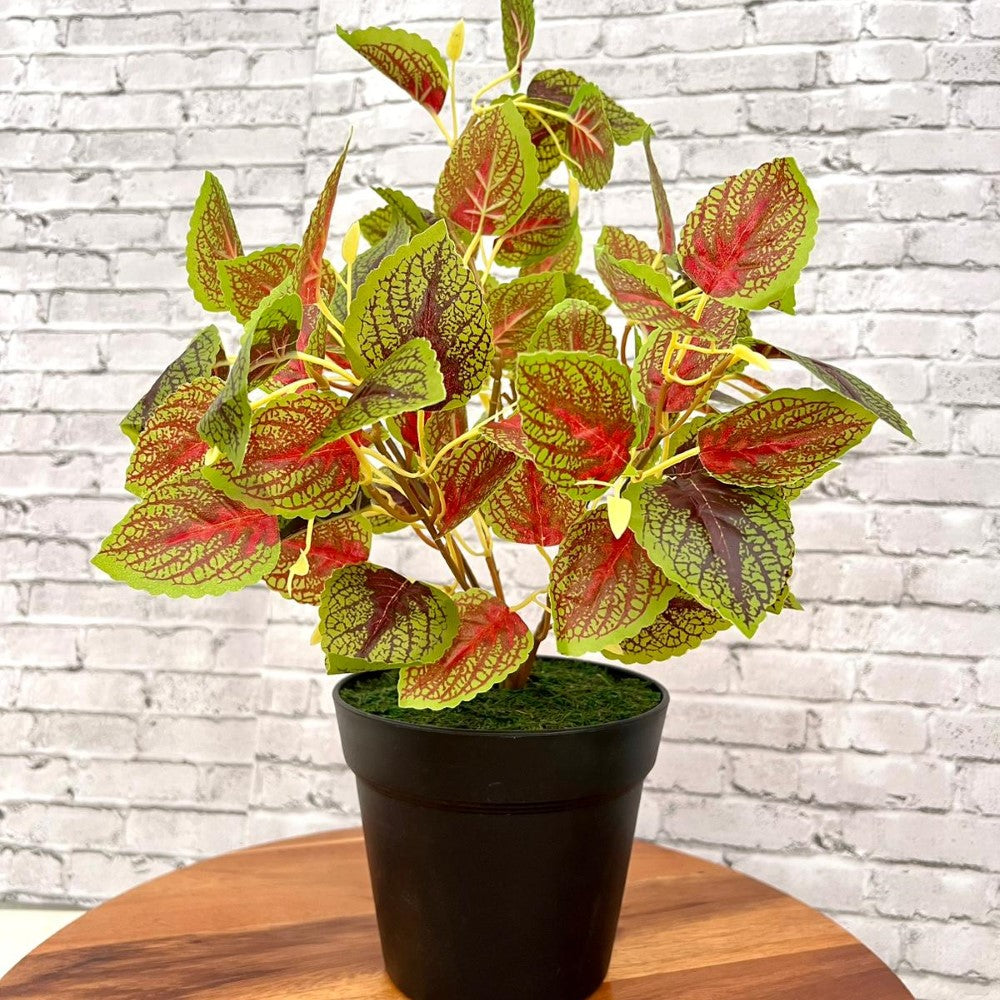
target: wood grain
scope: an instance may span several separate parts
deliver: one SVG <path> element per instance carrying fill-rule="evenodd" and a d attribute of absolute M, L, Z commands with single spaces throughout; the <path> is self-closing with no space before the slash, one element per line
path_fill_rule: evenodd
<path fill-rule="evenodd" d="M 398 1000 L 402 997 L 383 972 L 361 832 L 343 831 L 268 844 L 210 860 L 151 881 L 91 911 L 40 946 L 0 982 L 1 1000 L 183 1000 Z M 778 891 L 728 869 L 643 842 L 636 842 L 610 976 L 592 1000 L 912 1000 L 911 994 L 873 954 L 829 919 Z"/>

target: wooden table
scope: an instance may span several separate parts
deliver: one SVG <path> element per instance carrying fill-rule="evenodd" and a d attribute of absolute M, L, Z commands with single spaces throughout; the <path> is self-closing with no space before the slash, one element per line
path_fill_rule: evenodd
<path fill-rule="evenodd" d="M 361 833 L 353 830 L 277 842 L 219 857 L 153 880 L 89 912 L 41 945 L 0 982 L 1 1000 L 180 1000 L 400 1000 L 383 971 Z M 913 1000 L 910 993 L 872 953 L 830 920 L 781 892 L 725 868 L 643 842 L 636 842 L 610 976 L 592 1000 Z"/>

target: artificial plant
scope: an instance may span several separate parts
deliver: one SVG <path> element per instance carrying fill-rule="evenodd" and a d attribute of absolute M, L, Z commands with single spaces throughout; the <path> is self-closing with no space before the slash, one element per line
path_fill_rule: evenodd
<path fill-rule="evenodd" d="M 429 40 L 391 28 L 339 31 L 343 39 L 429 111 L 451 149 L 429 207 L 394 189 L 374 188 L 383 203 L 348 228 L 337 266 L 323 257 L 347 148 L 330 173 L 301 242 L 245 252 L 219 180 L 208 173 L 193 212 L 187 250 L 188 278 L 198 301 L 209 311 L 231 313 L 245 328 L 237 352 L 228 357 L 214 325 L 201 331 L 124 418 L 122 428 L 136 444 L 125 483 L 140 499 L 108 536 L 94 562 L 109 575 L 155 594 L 203 596 L 263 582 L 288 598 L 319 606 L 319 635 L 330 672 L 398 668 L 401 706 L 450 707 L 497 684 L 525 686 L 541 639 L 553 628 L 559 651 L 643 663 L 675 657 L 730 626 L 750 637 L 767 614 L 796 606 L 788 586 L 794 549 L 789 503 L 864 437 L 878 417 L 908 435 L 907 425 L 884 397 L 850 373 L 754 338 L 749 314 L 769 307 L 794 312 L 794 287 L 815 239 L 818 207 L 793 159 L 782 157 L 729 178 L 707 192 L 676 235 L 666 192 L 652 155 L 652 128 L 571 70 L 547 68 L 518 90 L 535 25 L 530 0 L 503 0 L 501 17 L 508 72 L 477 93 L 461 128 L 455 89 L 464 31 L 460 22 L 442 54 Z M 579 186 L 600 190 L 611 175 L 616 146 L 644 143 L 658 234 L 656 247 L 614 226 L 602 230 L 593 260 L 608 295 L 577 271 L 583 246 L 577 213 Z M 455 582 L 440 588 L 368 561 L 372 534 L 410 530 L 439 553 Z M 494 538 L 540 549 L 552 570 L 547 588 L 512 606 L 494 559 Z M 774 389 L 746 371 L 769 357 L 796 360 L 828 388 Z M 486 102 L 487 95 L 508 81 L 517 92 Z M 521 613 L 538 604 L 542 615 L 532 630 Z M 569 168 L 564 187 L 548 182 L 560 164 Z M 613 304 L 624 319 L 619 328 L 605 315 Z"/>

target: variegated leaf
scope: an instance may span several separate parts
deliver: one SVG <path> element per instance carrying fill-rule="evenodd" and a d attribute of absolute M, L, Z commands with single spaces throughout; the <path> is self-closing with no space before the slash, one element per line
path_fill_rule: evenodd
<path fill-rule="evenodd" d="M 806 480 L 860 442 L 870 431 L 876 415 L 855 402 L 828 390 L 783 389 L 749 402 L 707 424 L 698 434 L 699 460 L 714 478 L 739 486 L 786 486 Z"/>
<path fill-rule="evenodd" d="M 433 664 L 403 667 L 400 673 L 398 687 L 400 706 L 406 708 L 442 709 L 455 706 L 489 689 L 517 670 L 530 654 L 534 646 L 533 637 L 520 616 L 495 597 L 482 590 L 474 589 L 455 596 L 459 619 L 458 632 L 447 652 Z"/>
<path fill-rule="evenodd" d="M 506 233 L 525 211 L 536 196 L 539 180 L 536 154 L 528 131 L 517 109 L 509 101 L 491 107 L 471 120 L 453 147 L 442 171 L 435 193 L 435 211 L 469 232 L 490 236 Z"/>
<path fill-rule="evenodd" d="M 784 157 L 734 176 L 713 188 L 688 217 L 681 232 L 677 252 L 682 268 L 703 291 L 733 307 L 760 310 L 779 298 L 794 284 L 806 263 L 816 235 L 818 210 L 814 197 L 793 159 Z"/>
<path fill-rule="evenodd" d="M 503 266 L 524 266 L 551 258 L 567 243 L 578 228 L 574 214 L 570 212 L 569 199 L 566 193 L 552 188 L 546 188 L 539 193 L 521 216 L 507 232 L 502 241 L 495 260 Z M 573 270 L 572 265 L 565 270 Z"/>
<path fill-rule="evenodd" d="M 198 378 L 182 386 L 157 407 L 140 436 L 126 473 L 126 487 L 137 496 L 142 497 L 156 490 L 171 480 L 180 477 L 188 477 L 199 469 L 208 447 L 199 435 L 197 429 L 199 421 L 216 397 L 224 383 L 217 377 Z"/>
<path fill-rule="evenodd" d="M 588 500 L 600 495 L 605 487 L 580 481 L 612 482 L 623 472 L 630 459 L 631 448 L 636 442 L 638 431 L 632 406 L 627 369 L 619 361 L 605 356 L 581 352 L 550 351 L 524 354 L 519 358 L 515 383 L 517 388 L 523 429 L 533 459 L 547 480 L 579 499 Z"/>
<path fill-rule="evenodd" d="M 189 478 L 171 481 L 135 504 L 105 540 L 92 563 L 114 579 L 156 595 L 201 597 L 237 590 L 261 580 L 274 567 L 279 555 L 278 519 L 259 510 L 249 508 L 216 491 L 197 472 Z"/>
<path fill-rule="evenodd" d="M 279 559 L 265 579 L 266 584 L 284 597 L 301 603 L 315 605 L 319 604 L 326 581 L 334 571 L 345 566 L 366 562 L 369 555 L 372 531 L 367 518 L 350 515 L 315 520 L 309 550 L 305 557 L 308 567 L 304 573 L 291 572 L 305 553 L 307 530 L 305 521 L 293 533 L 283 534 Z"/>
<path fill-rule="evenodd" d="M 366 562 L 335 570 L 328 579 L 320 602 L 319 615 L 320 636 L 328 673 L 350 672 L 433 663 L 449 649 L 458 631 L 458 611 L 454 601 L 440 589 L 404 577 L 392 570 Z"/>
<path fill-rule="evenodd" d="M 670 276 L 656 270 L 650 265 L 627 259 L 617 260 L 602 241 L 595 246 L 595 263 L 599 274 L 615 302 L 629 321 L 647 327 L 667 322 L 675 311 Z"/>
<path fill-rule="evenodd" d="M 883 395 L 858 377 L 827 362 L 798 354 L 761 341 L 754 341 L 751 346 L 765 357 L 790 360 L 797 363 L 826 385 L 862 406 L 910 439 L 914 436 L 906 421 Z"/>
<path fill-rule="evenodd" d="M 338 25 L 337 34 L 349 45 L 377 69 L 399 86 L 430 113 L 440 113 L 448 91 L 448 72 L 444 57 L 434 45 L 420 36 L 404 31 L 387 27 L 373 27 L 349 32 Z"/>
<path fill-rule="evenodd" d="M 502 420 L 492 420 L 485 424 L 481 433 L 484 438 L 493 442 L 505 450 L 511 452 L 519 457 L 530 460 L 531 455 L 522 425 L 521 416 L 518 412 Z"/>
<path fill-rule="evenodd" d="M 578 91 L 568 110 L 570 118 L 566 123 L 566 150 L 569 169 L 585 187 L 595 190 L 603 188 L 610 179 L 614 161 L 614 136 L 605 109 L 603 95 L 594 84 L 584 84 Z"/>
<path fill-rule="evenodd" d="M 563 276 L 557 272 L 516 278 L 491 290 L 487 296 L 487 305 L 492 324 L 493 341 L 502 360 L 508 364 L 526 349 L 538 325 L 544 317 L 565 296 L 565 284 Z"/>
<path fill-rule="evenodd" d="M 444 507 L 437 522 L 442 531 L 449 531 L 458 526 L 484 503 L 512 473 L 518 461 L 517 457 L 481 435 L 456 446 L 442 456 L 435 477 L 440 487 Z"/>
<path fill-rule="evenodd" d="M 611 300 L 606 296 L 588 279 L 581 275 L 573 273 L 564 273 L 564 278 L 567 298 L 580 299 L 589 303 L 602 312 L 606 311 L 611 305 Z"/>
<path fill-rule="evenodd" d="M 794 549 L 788 504 L 773 490 L 737 488 L 714 479 L 693 459 L 674 468 L 681 471 L 662 480 L 633 484 L 624 494 L 633 504 L 631 527 L 641 545 L 667 577 L 705 606 L 712 608 L 747 635 L 751 636 L 785 588 L 791 572 Z"/>
<path fill-rule="evenodd" d="M 498 536 L 517 543 L 549 546 L 561 544 L 569 528 L 586 512 L 586 504 L 567 495 L 544 479 L 533 462 L 527 459 L 521 459 L 510 476 L 483 504 L 482 511 L 486 521 Z"/>
<path fill-rule="evenodd" d="M 229 260 L 218 261 L 219 278 L 226 307 L 242 323 L 246 323 L 264 299 L 294 271 L 298 260 L 300 248 L 296 243 L 271 247 Z"/>
<path fill-rule="evenodd" d="M 140 434 L 157 408 L 180 387 L 199 378 L 215 375 L 225 377 L 228 371 L 225 353 L 217 329 L 214 325 L 205 328 L 196 335 L 180 355 L 170 363 L 158 377 L 147 392 L 134 404 L 120 424 L 121 429 L 133 442 L 137 442 Z"/>
<path fill-rule="evenodd" d="M 197 301 L 209 311 L 224 311 L 227 307 L 217 268 L 218 262 L 242 256 L 243 249 L 224 189 L 216 176 L 207 171 L 192 214 L 187 240 L 187 268 L 189 284 Z"/>
<path fill-rule="evenodd" d="M 710 608 L 704 607 L 687 594 L 678 593 L 655 619 L 633 636 L 625 639 L 602 651 L 607 657 L 629 664 L 658 662 L 684 654 L 721 631 L 731 627 L 731 623 Z"/>
<path fill-rule="evenodd" d="M 611 328 L 601 313 L 593 306 L 579 299 L 566 299 L 556 305 L 543 317 L 530 341 L 528 349 L 532 351 L 562 350 L 567 351 L 582 351 L 616 357 L 616 341 Z"/>
<path fill-rule="evenodd" d="M 360 287 L 346 323 L 346 340 L 363 374 L 380 366 L 401 344 L 422 336 L 430 341 L 440 364 L 447 394 L 447 406 L 461 405 L 479 389 L 491 371 L 493 352 L 491 336 L 483 294 L 449 238 L 444 222 L 438 222 L 385 259 Z"/>
<path fill-rule="evenodd" d="M 675 231 L 668 199 L 661 175 L 653 156 L 651 146 L 653 135 L 652 129 L 648 129 L 643 136 L 643 140 L 649 177 L 657 220 L 657 227 L 661 253 L 668 256 L 674 253 L 676 246 Z"/>
<path fill-rule="evenodd" d="M 522 67 L 533 42 L 535 25 L 535 14 L 533 0 L 501 0 L 501 21 L 504 50 L 508 69 L 516 72 L 511 81 L 514 90 L 519 90 Z"/>
<path fill-rule="evenodd" d="M 520 275 L 536 274 L 552 272 L 565 272 L 567 278 L 577 278 L 573 273 L 578 266 L 581 258 L 583 245 L 582 236 L 578 223 L 574 222 L 569 237 L 561 247 L 550 255 L 534 263 L 523 266 L 520 270 Z"/>
<path fill-rule="evenodd" d="M 613 534 L 605 509 L 599 508 L 587 513 L 570 528 L 553 564 L 549 590 L 549 599 L 558 650 L 568 656 L 597 651 L 634 635 L 655 619 L 678 591 L 652 561 L 627 528 L 619 539 Z"/>
<path fill-rule="evenodd" d="M 319 517 L 342 510 L 356 495 L 360 474 L 359 462 L 350 441 L 344 438 L 314 448 L 323 431 L 343 408 L 343 400 L 327 392 L 315 391 L 276 398 L 254 413 L 244 461 L 238 470 L 227 458 L 204 470 L 204 474 L 214 486 L 246 505 L 284 516 Z"/>

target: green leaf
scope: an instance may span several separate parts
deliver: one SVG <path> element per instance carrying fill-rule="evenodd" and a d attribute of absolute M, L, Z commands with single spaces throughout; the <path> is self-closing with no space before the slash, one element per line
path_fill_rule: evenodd
<path fill-rule="evenodd" d="M 572 273 L 565 273 L 564 278 L 567 298 L 580 299 L 589 303 L 602 312 L 606 311 L 611 305 L 611 299 L 601 293 L 599 289 L 586 277 Z"/>
<path fill-rule="evenodd" d="M 242 323 L 246 323 L 264 299 L 294 271 L 299 257 L 300 247 L 294 243 L 271 247 L 229 260 L 220 260 L 217 265 L 222 292 L 226 307 Z"/>
<path fill-rule="evenodd" d="M 461 405 L 477 391 L 491 372 L 493 353 L 490 329 L 482 292 L 449 239 L 444 222 L 438 222 L 385 259 L 360 287 L 345 325 L 347 346 L 363 375 L 380 366 L 403 343 L 422 337 L 430 341 L 440 364 L 447 395 L 447 406 Z"/>
<path fill-rule="evenodd" d="M 586 512 L 586 504 L 568 496 L 543 478 L 533 461 L 522 459 L 517 464 L 513 472 L 504 482 L 483 504 L 482 513 L 492 530 L 499 536 L 513 542 L 546 546 L 558 545 L 562 542 L 570 526 Z"/>
<path fill-rule="evenodd" d="M 171 480 L 180 477 L 187 478 L 199 469 L 208 447 L 197 432 L 198 422 L 214 400 L 224 383 L 217 377 L 198 378 L 182 386 L 157 407 L 140 436 L 126 473 L 125 487 L 141 498 L 158 489 Z"/>
<path fill-rule="evenodd" d="M 632 528 L 638 540 L 666 576 L 702 604 L 713 609 L 750 637 L 788 583 L 794 551 L 788 504 L 774 491 L 763 489 L 740 489 L 715 480 L 692 459 L 674 468 L 682 471 L 659 482 L 633 483 L 624 494 L 633 504 Z"/>
<path fill-rule="evenodd" d="M 545 316 L 565 296 L 565 282 L 563 276 L 557 272 L 516 278 L 491 290 L 487 296 L 487 305 L 492 324 L 493 341 L 502 360 L 507 363 L 512 362 L 522 351 L 526 350 L 534 332 Z"/>
<path fill-rule="evenodd" d="M 547 273 L 552 272 L 565 272 L 568 282 L 570 278 L 577 278 L 573 273 L 578 266 L 581 258 L 583 245 L 582 236 L 578 223 L 574 220 L 569 236 L 562 246 L 549 255 L 531 264 L 524 265 L 520 269 L 520 275 Z"/>
<path fill-rule="evenodd" d="M 534 38 L 535 16 L 533 0 L 501 0 L 501 20 L 504 49 L 508 70 L 517 70 L 511 81 L 513 91 L 519 89 L 523 63 L 529 52 Z"/>
<path fill-rule="evenodd" d="M 638 431 L 632 406 L 628 370 L 618 360 L 599 355 L 573 351 L 547 351 L 520 355 L 515 379 L 524 433 L 533 459 L 544 476 L 555 485 L 581 500 L 593 499 L 605 490 L 601 485 L 577 485 L 582 481 L 614 482 L 629 463 L 632 446 L 636 443 Z"/>
<path fill-rule="evenodd" d="M 288 354 L 294 350 L 302 321 L 302 305 L 298 295 L 286 293 L 287 283 L 274 291 L 261 305 L 251 319 L 241 340 L 240 348 L 221 391 L 198 425 L 198 430 L 203 439 L 227 457 L 238 471 L 241 467 L 249 436 L 251 412 L 248 396 L 249 390 L 265 382 L 286 364 Z"/>
<path fill-rule="evenodd" d="M 913 439 L 914 435 L 905 420 L 885 397 L 871 386 L 856 376 L 827 362 L 812 358 L 758 340 L 751 343 L 752 348 L 768 358 L 791 360 L 799 364 L 826 385 L 864 407 L 908 438 Z"/>
<path fill-rule="evenodd" d="M 703 606 L 686 594 L 678 593 L 656 619 L 637 633 L 602 651 L 605 656 L 628 664 L 657 662 L 681 655 L 696 647 L 719 632 L 731 627 L 731 623 L 711 609 Z"/>
<path fill-rule="evenodd" d="M 437 521 L 441 531 L 451 531 L 477 510 L 503 483 L 512 473 L 518 461 L 517 456 L 481 436 L 470 439 L 467 443 L 454 447 L 441 457 L 435 477 L 440 484 L 443 509 Z"/>
<path fill-rule="evenodd" d="M 171 481 L 136 504 L 111 532 L 92 563 L 114 579 L 155 595 L 164 594 L 172 597 L 218 595 L 258 582 L 272 569 L 279 555 L 279 535 L 277 518 L 244 506 L 216 491 L 196 473 L 191 478 Z"/>
<path fill-rule="evenodd" d="M 527 95 L 534 100 L 546 101 L 558 106 L 569 107 L 580 88 L 588 82 L 581 76 L 571 71 L 563 69 L 542 70 L 536 75 L 528 86 Z M 619 145 L 627 145 L 640 139 L 650 127 L 647 123 L 602 93 L 604 111 L 610 125 L 615 142 Z"/>
<path fill-rule="evenodd" d="M 541 190 L 524 213 L 513 225 L 500 243 L 496 258 L 497 262 L 504 266 L 523 266 L 550 258 L 566 243 L 578 228 L 575 216 L 570 212 L 569 199 L 566 193 L 552 188 Z"/>
<path fill-rule="evenodd" d="M 669 321 L 675 311 L 673 303 L 672 283 L 669 276 L 653 269 L 650 265 L 628 260 L 616 260 L 603 243 L 599 242 L 595 248 L 595 261 L 598 272 L 616 304 L 630 322 L 645 326 L 652 326 Z"/>
<path fill-rule="evenodd" d="M 577 92 L 568 110 L 571 119 L 566 123 L 566 153 L 570 159 L 568 165 L 571 172 L 585 187 L 595 190 L 603 188 L 610 179 L 614 161 L 614 138 L 600 91 L 594 84 L 584 84 Z"/>
<path fill-rule="evenodd" d="M 855 446 L 867 435 L 876 418 L 870 411 L 849 399 L 828 390 L 782 389 L 747 403 L 707 424 L 698 433 L 699 461 L 715 478 L 737 486 L 785 486 L 807 479 Z"/>
<path fill-rule="evenodd" d="M 593 305 L 578 299 L 567 299 L 557 304 L 543 317 L 529 343 L 529 351 L 582 351 L 616 357 L 616 341 L 611 328 L 601 313 Z"/>
<path fill-rule="evenodd" d="M 276 398 L 254 413 L 243 465 L 238 469 L 226 459 L 204 470 L 204 475 L 217 488 L 246 505 L 284 516 L 317 517 L 340 511 L 352 500 L 358 489 L 360 474 L 359 462 L 349 440 L 342 438 L 316 447 L 319 437 L 344 407 L 343 401 L 329 392 L 313 391 Z"/>
<path fill-rule="evenodd" d="M 449 649 L 459 627 L 458 609 L 454 601 L 440 589 L 410 580 L 391 570 L 367 562 L 335 570 L 329 577 L 320 602 L 319 627 L 328 673 L 350 672 L 433 663 Z"/>
<path fill-rule="evenodd" d="M 337 25 L 337 34 L 372 65 L 400 87 L 429 112 L 436 114 L 441 112 L 448 90 L 448 72 L 444 57 L 432 43 L 415 34 L 387 27 L 372 27 L 351 32 Z"/>
<path fill-rule="evenodd" d="M 809 257 L 817 229 L 818 206 L 794 159 L 783 157 L 732 177 L 715 187 L 697 205 L 683 226 L 677 250 L 681 267 L 703 291 L 729 305 L 745 309 L 761 309 L 781 297 L 796 282 Z"/>
<path fill-rule="evenodd" d="M 661 254 L 668 256 L 674 253 L 676 246 L 675 232 L 668 199 L 661 175 L 652 154 L 651 143 L 654 134 L 652 129 L 647 129 L 643 135 L 643 141 L 649 177 L 657 220 L 657 227 Z"/>
<path fill-rule="evenodd" d="M 597 651 L 633 635 L 656 618 L 677 591 L 637 542 L 628 528 L 619 539 L 614 536 L 604 508 L 598 508 L 589 512 L 571 527 L 557 554 L 551 573 L 549 599 L 558 650 L 568 656 Z"/>
<path fill-rule="evenodd" d="M 528 131 L 517 109 L 508 101 L 491 107 L 481 114 L 473 116 L 453 147 L 441 173 L 435 194 L 435 211 L 469 232 L 485 235 L 499 235 L 507 232 L 529 206 L 537 194 L 539 180 L 536 154 Z"/>
<path fill-rule="evenodd" d="M 403 344 L 357 388 L 347 404 L 317 438 L 314 448 L 342 437 L 389 417 L 426 408 L 445 399 L 445 390 L 439 363 L 429 342 L 422 337 Z"/>
<path fill-rule="evenodd" d="M 376 244 L 386 236 L 394 221 L 398 216 L 397 211 L 388 205 L 384 205 L 367 213 L 358 220 L 362 235 L 372 245 Z"/>
<path fill-rule="evenodd" d="M 120 424 L 121 429 L 133 442 L 137 442 L 140 434 L 157 408 L 180 387 L 199 378 L 215 375 L 225 376 L 228 369 L 225 353 L 216 326 L 212 325 L 199 332 L 177 358 L 172 361 L 157 378 L 147 392 L 134 404 Z"/>
<path fill-rule="evenodd" d="M 414 202 L 412 198 L 401 191 L 386 187 L 373 187 L 372 190 L 400 215 L 413 234 L 424 231 L 436 219 L 429 210 L 422 209 Z"/>
<path fill-rule="evenodd" d="M 521 416 L 518 412 L 502 420 L 491 420 L 485 423 L 480 433 L 486 439 L 492 441 L 504 450 L 509 451 L 522 458 L 531 460 L 531 453 L 522 427 Z"/>
<path fill-rule="evenodd" d="M 474 589 L 455 595 L 459 621 L 458 631 L 447 652 L 433 664 L 403 667 L 398 680 L 399 706 L 406 708 L 442 709 L 455 706 L 489 689 L 517 670 L 530 654 L 534 646 L 533 637 L 522 619 L 501 601 L 483 590 Z"/>
<path fill-rule="evenodd" d="M 219 180 L 211 172 L 207 172 L 193 211 L 187 239 L 187 268 L 189 284 L 197 301 L 209 311 L 224 311 L 227 306 L 217 267 L 218 262 L 243 256 L 243 249 L 225 192 Z"/>
<path fill-rule="evenodd" d="M 642 240 L 618 227 L 612 226 L 605 226 L 602 231 L 598 242 L 615 261 L 630 261 L 652 267 L 657 257 L 656 251 Z"/>
<path fill-rule="evenodd" d="M 314 521 L 310 547 L 305 559 L 307 565 L 304 573 L 292 572 L 304 557 L 307 538 L 307 522 L 299 522 L 301 526 L 291 533 L 283 534 L 279 559 L 265 579 L 266 584 L 284 597 L 301 603 L 315 605 L 319 604 L 326 581 L 334 571 L 345 566 L 366 562 L 369 555 L 372 531 L 366 518 L 348 515 Z"/>
<path fill-rule="evenodd" d="M 352 301 L 357 294 L 360 287 L 371 273 L 389 256 L 408 242 L 411 237 L 410 227 L 397 212 L 393 211 L 391 224 L 383 237 L 357 257 L 351 270 Z M 330 310 L 343 322 L 348 314 L 346 290 L 347 277 L 346 268 L 341 272 L 343 282 L 337 282 L 332 298 L 324 290 L 324 296 L 330 303 Z"/>

